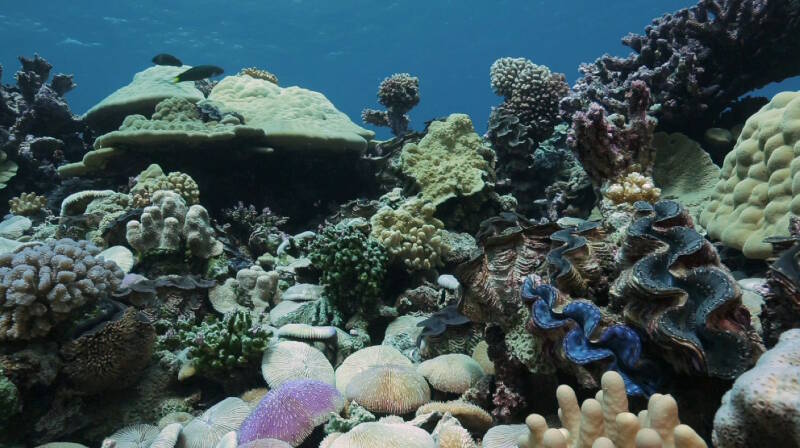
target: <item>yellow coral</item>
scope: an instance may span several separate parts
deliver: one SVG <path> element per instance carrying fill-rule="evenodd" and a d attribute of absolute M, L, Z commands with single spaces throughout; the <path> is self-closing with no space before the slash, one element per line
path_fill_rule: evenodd
<path fill-rule="evenodd" d="M 408 271 L 427 270 L 442 265 L 441 257 L 446 251 L 446 246 L 443 242 L 443 230 L 444 224 L 433 216 L 435 209 L 433 204 L 415 198 L 404 202 L 397 210 L 387 206 L 380 209 L 371 219 L 371 236 L 380 242 L 388 251 L 392 260 L 403 263 Z"/>
<path fill-rule="evenodd" d="M 450 198 L 458 196 L 470 196 L 483 190 L 486 180 L 492 177 L 493 169 L 492 165 L 493 157 L 491 150 L 485 146 L 480 136 L 476 133 L 469 117 L 463 114 L 452 114 L 444 121 L 435 121 L 431 123 L 427 134 L 418 144 L 410 143 L 403 147 L 401 158 L 403 172 L 414 179 L 420 189 L 422 198 L 437 206 Z"/>
<path fill-rule="evenodd" d="M 772 236 L 788 236 L 789 218 L 793 215 L 800 215 L 800 119 L 800 92 L 784 92 L 778 94 L 766 105 L 748 119 L 734 148 L 725 158 L 719 180 L 707 206 L 700 215 L 699 222 L 707 231 L 710 237 L 720 240 L 725 245 L 740 250 L 749 258 L 765 259 L 772 254 L 771 244 L 763 242 L 765 238 Z"/>
<path fill-rule="evenodd" d="M 22 193 L 20 196 L 12 198 L 9 202 L 10 212 L 15 215 L 26 216 L 30 216 L 38 214 L 46 207 L 47 200 L 45 196 L 38 195 L 35 193 Z"/>
<path fill-rule="evenodd" d="M 634 171 L 629 173 L 615 182 L 608 186 L 604 192 L 604 196 L 615 204 L 628 203 L 633 203 L 637 201 L 657 202 L 661 193 L 660 189 L 654 186 L 654 182 L 651 178 Z"/>
<path fill-rule="evenodd" d="M 279 84 L 277 76 L 270 72 L 265 70 L 254 67 L 248 67 L 242 69 L 239 73 L 239 75 L 245 75 L 249 76 L 253 78 L 265 80 L 277 85 Z"/>
<path fill-rule="evenodd" d="M 690 427 L 679 423 L 677 403 L 670 395 L 653 394 L 649 401 L 647 410 L 640 413 L 638 417 L 628 411 L 628 404 L 624 381 L 620 375 L 613 371 L 607 371 L 602 378 L 602 391 L 598 392 L 596 399 L 586 399 L 580 407 L 574 391 L 570 386 L 562 385 L 556 391 L 559 408 L 558 415 L 564 427 L 560 429 L 549 428 L 545 420 L 541 415 L 533 414 L 526 419 L 528 433 L 520 437 L 519 444 L 520 448 L 620 448 L 633 447 L 666 448 L 708 448 L 702 438 Z"/>

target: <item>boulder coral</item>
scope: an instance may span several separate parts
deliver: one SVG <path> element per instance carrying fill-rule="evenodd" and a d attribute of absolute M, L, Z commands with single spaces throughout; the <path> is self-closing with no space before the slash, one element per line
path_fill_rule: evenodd
<path fill-rule="evenodd" d="M 800 376 L 800 330 L 793 329 L 785 332 L 780 336 L 777 345 L 762 355 L 754 367 L 737 378 L 732 387 L 722 398 L 722 403 L 715 416 L 712 437 L 715 448 L 742 448 L 755 446 L 800 447 L 800 417 L 797 410 L 800 409 L 800 386 L 797 381 Z"/>
<path fill-rule="evenodd" d="M 764 240 L 773 236 L 788 236 L 789 218 L 793 215 L 800 215 L 800 125 L 796 117 L 800 112 L 800 92 L 783 92 L 774 96 L 771 101 L 748 119 L 733 150 L 726 155 L 718 183 L 699 219 L 699 223 L 706 229 L 710 237 L 721 241 L 727 246 L 740 250 L 749 258 L 764 259 L 772 255 L 772 245 Z"/>
<path fill-rule="evenodd" d="M 47 336 L 55 325 L 70 318 L 74 311 L 108 297 L 120 286 L 124 273 L 115 263 L 97 257 L 101 250 L 89 242 L 66 239 L 56 240 L 52 239 L 40 244 L 22 248 L 14 252 L 0 254 L 0 304 L 3 310 L 0 314 L 0 340 L 25 340 Z"/>

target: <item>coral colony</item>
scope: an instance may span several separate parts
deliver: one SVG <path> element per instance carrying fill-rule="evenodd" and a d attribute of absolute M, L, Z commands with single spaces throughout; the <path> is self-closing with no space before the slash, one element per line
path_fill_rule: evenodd
<path fill-rule="evenodd" d="M 634 52 L 626 58 L 606 56 L 581 66 L 576 84 L 527 58 L 500 57 L 489 69 L 489 85 L 501 102 L 483 118 L 454 113 L 411 130 L 409 115 L 420 100 L 420 79 L 407 73 L 392 74 L 379 84 L 377 98 L 384 109 L 363 109 L 363 123 L 390 128 L 394 138 L 383 142 L 340 111 L 320 91 L 281 86 L 276 75 L 254 66 L 226 76 L 214 65 L 190 67 L 167 53 L 80 117 L 71 112 L 63 96 L 75 86 L 70 75 L 54 74 L 46 59 L 21 57 L 14 84 L 0 85 L 0 193 L 8 207 L 0 225 L 0 446 L 188 448 L 240 447 L 401 448 L 597 448 L 800 447 L 800 217 L 800 92 L 782 92 L 769 99 L 738 99 L 749 91 L 800 73 L 800 3 L 780 0 L 701 0 L 698 5 L 656 19 L 642 32 L 622 39 Z M 475 132 L 474 121 L 489 118 L 485 137 Z"/>

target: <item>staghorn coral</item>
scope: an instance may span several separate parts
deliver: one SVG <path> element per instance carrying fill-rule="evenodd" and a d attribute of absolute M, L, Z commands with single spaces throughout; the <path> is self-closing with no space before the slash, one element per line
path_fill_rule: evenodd
<path fill-rule="evenodd" d="M 371 219 L 372 230 L 371 235 L 385 247 L 392 261 L 402 264 L 409 271 L 429 270 L 442 265 L 442 257 L 447 251 L 447 247 L 444 243 L 443 223 L 433 216 L 435 212 L 435 205 L 418 199 L 412 199 L 405 202 L 396 209 L 389 206 L 382 207 Z"/>
<path fill-rule="evenodd" d="M 409 133 L 409 119 L 407 113 L 419 103 L 419 79 L 407 73 L 396 73 L 386 78 L 380 83 L 377 95 L 379 103 L 386 107 L 386 112 L 367 108 L 362 111 L 362 121 L 376 126 L 389 127 L 395 136 L 400 137 Z"/>
<path fill-rule="evenodd" d="M 493 110 L 492 116 L 496 117 L 496 111 L 500 110 L 505 114 L 516 116 L 525 127 L 525 135 L 536 142 L 540 142 L 550 136 L 554 126 L 559 122 L 559 101 L 569 92 L 569 87 L 563 74 L 557 73 L 552 73 L 548 67 L 535 64 L 528 59 L 504 57 L 497 60 L 493 63 L 490 69 L 491 86 L 496 94 L 504 97 L 504 103 Z"/>
<path fill-rule="evenodd" d="M 66 239 L 56 240 L 50 239 L 41 244 L 22 248 L 15 252 L 0 254 L 0 304 L 4 310 L 0 314 L 0 340 L 24 340 L 47 336 L 53 326 L 70 318 L 76 310 L 107 297 L 119 287 L 124 274 L 115 263 L 96 257 L 101 251 L 89 242 Z"/>
<path fill-rule="evenodd" d="M 35 216 L 40 214 L 46 209 L 47 201 L 47 197 L 33 193 L 21 193 L 20 195 L 9 200 L 9 207 L 12 214 L 23 216 Z"/>
<path fill-rule="evenodd" d="M 263 398 L 244 421 L 238 431 L 238 443 L 243 444 L 258 439 L 273 438 L 285 441 L 294 446 L 298 445 L 311 434 L 314 428 L 326 422 L 330 417 L 330 413 L 338 413 L 344 405 L 344 400 L 335 388 L 329 384 L 314 380 L 301 379 L 290 381 L 271 391 Z"/>
<path fill-rule="evenodd" d="M 741 292 L 731 274 L 721 263 L 714 247 L 694 230 L 690 216 L 677 202 L 661 201 L 652 206 L 644 202 L 635 203 L 639 216 L 628 228 L 621 255 L 625 269 L 611 288 L 612 308 L 620 311 L 628 323 L 644 331 L 651 340 L 661 348 L 663 356 L 677 371 L 723 378 L 734 378 L 750 366 L 762 351 L 760 339 L 751 327 L 749 313 L 741 303 Z"/>
<path fill-rule="evenodd" d="M 566 385 L 560 385 L 556 392 L 559 406 L 559 417 L 564 428 L 559 429 L 549 428 L 542 415 L 532 414 L 525 420 L 529 431 L 519 439 L 519 447 L 524 448 L 612 448 L 617 447 L 686 448 L 706 448 L 705 442 L 688 425 L 681 425 L 678 419 L 678 409 L 676 401 L 669 395 L 654 394 L 649 400 L 647 410 L 640 413 L 638 417 L 628 411 L 628 403 L 622 378 L 616 372 L 607 372 L 602 379 L 602 390 L 597 393 L 596 399 L 590 398 L 584 401 L 580 408 L 574 390 Z"/>
<path fill-rule="evenodd" d="M 123 389 L 135 383 L 149 363 L 156 337 L 154 328 L 145 315 L 134 308 L 128 308 L 113 320 L 99 324 L 63 346 L 60 352 L 66 361 L 63 372 L 74 388 L 85 394 L 96 394 L 103 391 Z"/>
<path fill-rule="evenodd" d="M 574 85 L 572 93 L 561 102 L 565 117 L 595 101 L 612 113 L 626 113 L 626 92 L 633 83 L 642 82 L 652 91 L 654 104 L 659 106 L 651 112 L 658 118 L 661 129 L 673 132 L 680 130 L 695 138 L 711 127 L 722 111 L 736 102 L 743 94 L 800 73 L 800 63 L 786 56 L 797 51 L 799 44 L 791 38 L 800 30 L 800 5 L 793 1 L 757 0 L 701 0 L 696 5 L 655 19 L 642 34 L 630 34 L 621 41 L 634 51 L 626 58 L 604 55 L 591 64 L 582 64 L 580 70 L 583 75 Z"/>
<path fill-rule="evenodd" d="M 421 198 L 437 207 L 449 199 L 468 197 L 481 193 L 494 179 L 494 152 L 484 144 L 480 136 L 475 133 L 472 122 L 468 116 L 463 114 L 452 114 L 444 121 L 435 121 L 430 123 L 427 134 L 417 143 L 404 144 L 400 159 L 403 173 L 413 179 L 420 191 Z"/>
<path fill-rule="evenodd" d="M 749 258 L 764 259 L 772 255 L 772 245 L 764 240 L 773 236 L 788 236 L 789 216 L 800 214 L 800 166 L 797 162 L 797 150 L 800 140 L 797 133 L 798 123 L 793 117 L 800 111 L 800 92 L 783 92 L 774 96 L 771 101 L 748 119 L 733 150 L 726 155 L 717 185 L 699 219 L 699 223 L 705 228 L 710 237 L 721 241 L 727 246 L 740 250 Z"/>
<path fill-rule="evenodd" d="M 325 287 L 325 293 L 332 306 L 348 316 L 358 313 L 375 314 L 376 305 L 381 297 L 384 278 L 386 274 L 387 255 L 380 243 L 369 236 L 369 224 L 360 218 L 325 227 L 316 236 L 309 248 L 309 257 L 314 265 L 323 272 L 319 282 Z"/>
<path fill-rule="evenodd" d="M 213 376 L 222 375 L 234 369 L 257 365 L 269 342 L 270 330 L 254 322 L 249 312 L 235 311 L 224 316 L 221 320 L 210 316 L 198 326 L 185 329 L 180 328 L 178 336 L 182 347 L 188 348 L 187 357 L 198 372 L 205 373 Z"/>
<path fill-rule="evenodd" d="M 626 94 L 627 108 L 625 115 L 617 114 L 607 115 L 607 111 L 599 104 L 593 103 L 584 111 L 578 111 L 572 117 L 572 127 L 568 136 L 567 142 L 573 149 L 595 187 L 603 189 L 634 170 L 645 176 L 651 176 L 655 155 L 652 145 L 652 138 L 656 121 L 646 113 L 650 103 L 650 91 L 643 81 L 634 81 Z"/>
<path fill-rule="evenodd" d="M 266 70 L 253 67 L 248 67 L 240 69 L 239 75 L 245 75 L 249 76 L 253 78 L 265 80 L 270 82 L 276 85 L 280 85 L 279 84 L 277 76 L 270 72 Z"/>
<path fill-rule="evenodd" d="M 721 448 L 742 448 L 752 446 L 777 446 L 790 448 L 800 446 L 800 418 L 797 413 L 799 393 L 797 379 L 800 374 L 800 329 L 791 329 L 782 334 L 777 345 L 762 355 L 754 367 L 737 378 L 731 389 L 723 396 L 721 405 L 715 416 L 712 437 L 714 446 Z"/>

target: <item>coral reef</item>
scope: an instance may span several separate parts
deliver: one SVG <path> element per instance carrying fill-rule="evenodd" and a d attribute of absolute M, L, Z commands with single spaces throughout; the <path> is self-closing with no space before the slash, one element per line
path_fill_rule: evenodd
<path fill-rule="evenodd" d="M 178 194 L 183 198 L 187 205 L 199 204 L 199 189 L 197 184 L 189 175 L 179 172 L 164 173 L 160 166 L 156 164 L 152 164 L 135 178 L 136 182 L 130 190 L 132 198 L 132 206 L 135 208 L 143 208 L 152 204 L 152 195 L 159 190 L 167 190 L 172 191 Z"/>
<path fill-rule="evenodd" d="M 772 253 L 772 245 L 764 241 L 769 236 L 787 236 L 790 215 L 800 215 L 800 192 L 797 181 L 800 177 L 795 151 L 797 121 L 791 118 L 800 108 L 800 94 L 793 92 L 783 92 L 778 94 L 766 105 L 747 120 L 735 147 L 725 158 L 718 183 L 699 219 L 699 223 L 706 229 L 710 237 L 722 241 L 725 245 L 742 251 L 747 257 L 761 259 L 769 257 Z"/>
<path fill-rule="evenodd" d="M 495 127 L 491 124 L 504 116 L 514 116 L 525 129 L 520 134 L 538 143 L 549 137 L 559 120 L 559 102 L 570 90 L 563 74 L 552 73 L 549 68 L 535 64 L 528 59 L 504 57 L 495 61 L 490 68 L 491 87 L 496 94 L 504 97 L 504 103 L 493 110 L 489 127 Z"/>
<path fill-rule="evenodd" d="M 405 202 L 395 209 L 387 205 L 379 209 L 371 219 L 371 234 L 386 250 L 391 260 L 402 265 L 409 271 L 429 270 L 442 265 L 442 258 L 448 248 L 443 241 L 444 234 L 443 229 L 445 224 L 433 216 L 437 208 L 431 203 L 416 198 Z"/>
<path fill-rule="evenodd" d="M 627 203 L 632 204 L 638 201 L 655 202 L 660 198 L 661 190 L 654 186 L 653 180 L 635 171 L 627 173 L 624 177 L 619 178 L 613 183 L 608 186 L 603 193 L 606 198 L 616 204 Z"/>
<path fill-rule="evenodd" d="M 783 333 L 776 345 L 761 356 L 754 367 L 737 378 L 730 391 L 723 396 L 722 403 L 714 419 L 713 441 L 715 446 L 721 448 L 740 448 L 757 445 L 789 447 L 800 447 L 800 419 L 797 415 L 799 391 L 797 380 L 800 357 L 800 330 L 793 329 Z"/>
<path fill-rule="evenodd" d="M 634 51 L 626 59 L 607 55 L 590 64 L 581 64 L 582 76 L 573 87 L 572 93 L 562 101 L 562 109 L 569 115 L 596 102 L 611 113 L 623 114 L 627 112 L 627 92 L 634 83 L 644 83 L 652 92 L 654 104 L 659 106 L 653 111 L 663 130 L 684 132 L 691 136 L 701 136 L 724 110 L 744 94 L 768 84 L 799 74 L 800 65 L 784 56 L 793 52 L 799 45 L 790 38 L 800 26 L 800 8 L 795 2 L 748 0 L 703 0 L 696 5 L 656 19 L 647 26 L 643 35 L 630 34 L 621 41 Z M 747 55 L 744 60 L 736 55 Z"/>
<path fill-rule="evenodd" d="M 597 399 L 588 398 L 579 406 L 575 393 L 569 386 L 561 385 L 556 392 L 559 405 L 559 417 L 564 428 L 560 429 L 549 428 L 543 416 L 536 414 L 529 415 L 526 421 L 528 433 L 520 438 L 520 447 L 529 448 L 630 447 L 637 446 L 659 448 L 704 448 L 708 445 L 700 438 L 690 426 L 679 424 L 677 402 L 669 395 L 654 394 L 649 400 L 647 410 L 640 413 L 638 417 L 628 411 L 628 403 L 622 378 L 614 372 L 607 372 L 602 378 L 602 391 L 598 392 Z"/>
<path fill-rule="evenodd" d="M 325 294 L 333 306 L 348 316 L 357 313 L 374 314 L 375 306 L 381 298 L 383 283 L 386 272 L 387 255 L 380 243 L 369 236 L 369 224 L 362 220 L 353 220 L 326 227 L 318 234 L 311 244 L 309 256 L 312 262 L 322 273 L 320 280 L 325 289 Z"/>
<path fill-rule="evenodd" d="M 759 338 L 751 328 L 749 314 L 741 302 L 741 292 L 731 274 L 721 262 L 713 246 L 694 230 L 691 218 L 679 204 L 671 201 L 661 201 L 652 206 L 643 202 L 636 203 L 639 216 L 628 228 L 621 256 L 625 269 L 615 282 L 611 290 L 612 308 L 620 309 L 626 321 L 645 332 L 662 350 L 661 354 L 677 371 L 733 379 L 751 366 L 762 350 Z"/>
<path fill-rule="evenodd" d="M 269 392 L 258 404 L 244 421 L 238 432 L 238 443 L 243 444 L 259 439 L 274 438 L 288 442 L 293 446 L 297 446 L 312 432 L 314 428 L 326 422 L 330 417 L 330 413 L 338 413 L 344 405 L 344 400 L 334 387 L 326 383 L 313 380 L 294 380 L 284 384 L 280 387 Z"/>
<path fill-rule="evenodd" d="M 9 200 L 9 208 L 12 214 L 23 216 L 35 216 L 41 214 L 46 207 L 47 201 L 47 197 L 34 193 L 23 193 Z"/>
<path fill-rule="evenodd" d="M 69 319 L 73 312 L 100 299 L 109 297 L 121 284 L 123 273 L 115 263 L 96 257 L 101 250 L 87 241 L 76 241 L 69 239 L 47 241 L 41 244 L 23 248 L 17 252 L 0 254 L 0 304 L 4 310 L 0 314 L 0 340 L 24 340 L 47 336 L 55 325 Z"/>
<path fill-rule="evenodd" d="M 407 73 L 396 73 L 386 78 L 380 83 L 377 95 L 379 103 L 386 107 L 386 112 L 367 108 L 362 111 L 362 121 L 372 125 L 391 128 L 393 134 L 398 137 L 403 136 L 409 132 L 409 118 L 407 113 L 419 103 L 419 79 Z"/>

